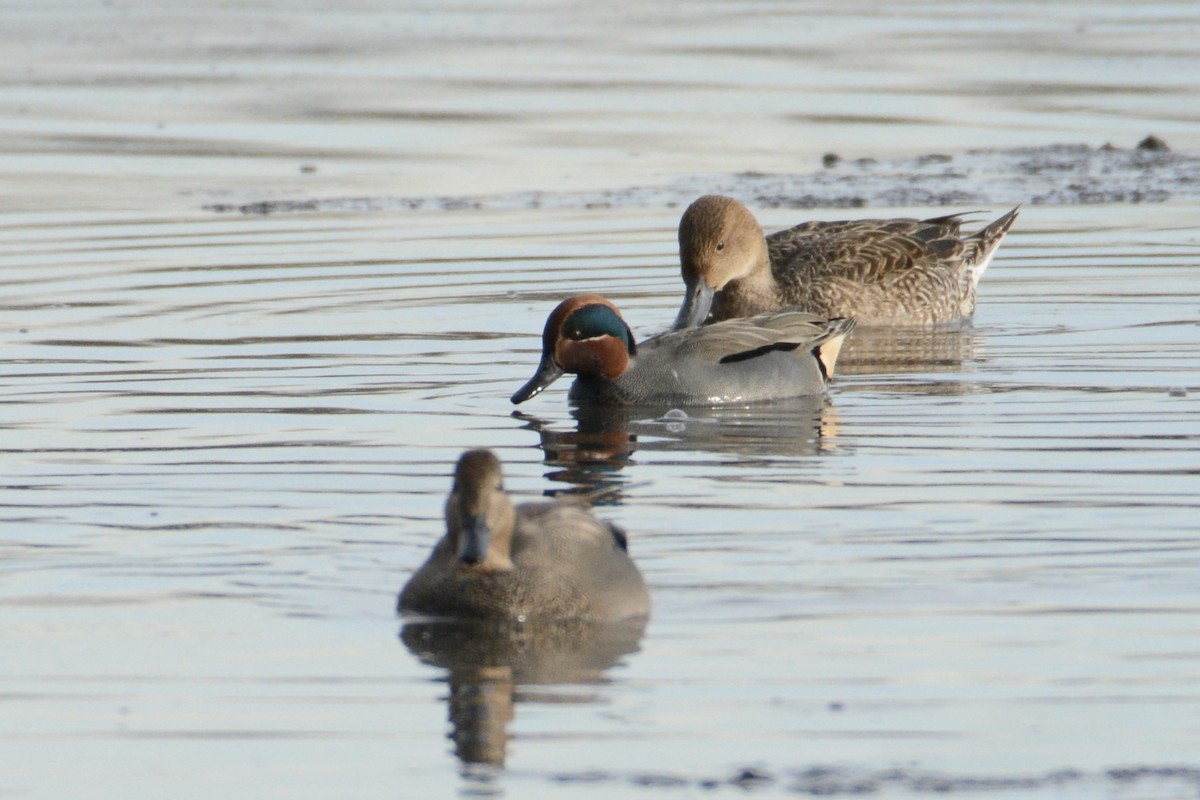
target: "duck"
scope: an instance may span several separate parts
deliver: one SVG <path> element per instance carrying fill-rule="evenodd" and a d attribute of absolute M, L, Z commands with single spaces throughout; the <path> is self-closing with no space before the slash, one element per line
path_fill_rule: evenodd
<path fill-rule="evenodd" d="M 645 618 L 650 610 L 650 597 L 642 575 L 628 554 L 628 538 L 621 528 L 596 518 L 582 502 L 566 500 L 514 505 L 504 490 L 501 460 L 489 449 L 475 449 L 464 452 L 456 463 L 452 488 L 445 506 L 446 532 L 403 588 L 397 602 L 398 612 L 468 621 L 482 620 L 521 623 L 538 620 L 604 623 Z"/>
<path fill-rule="evenodd" d="M 541 360 L 533 377 L 510 397 L 515 405 L 529 400 L 567 372 L 577 375 L 567 397 L 576 405 L 636 406 L 665 403 L 671 406 L 705 406 L 766 401 L 822 394 L 831 380 L 842 343 L 854 327 L 854 319 L 825 319 L 810 313 L 792 309 L 731 320 L 699 328 L 669 331 L 638 343 L 616 306 L 601 295 L 585 294 L 565 299 L 550 313 L 543 332 Z"/>
<path fill-rule="evenodd" d="M 766 236 L 751 211 L 734 198 L 708 194 L 694 201 L 683 214 L 678 230 L 681 270 L 686 292 L 673 329 L 694 328 L 705 323 L 749 316 L 792 306 L 826 318 L 853 317 L 864 327 L 950 327 L 968 321 L 974 313 L 978 283 L 1020 211 L 1019 205 L 973 234 L 961 235 L 962 213 L 922 220 L 905 218 L 807 222 Z"/>

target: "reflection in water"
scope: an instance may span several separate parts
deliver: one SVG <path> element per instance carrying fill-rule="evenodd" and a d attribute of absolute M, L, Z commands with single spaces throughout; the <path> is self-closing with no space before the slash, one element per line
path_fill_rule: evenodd
<path fill-rule="evenodd" d="M 546 464 L 556 469 L 545 474 L 551 481 L 570 484 L 572 489 L 550 489 L 548 495 L 568 493 L 597 494 L 597 504 L 619 504 L 624 481 L 619 474 L 636 450 L 694 453 L 698 450 L 738 456 L 737 466 L 754 467 L 763 464 L 763 456 L 816 456 L 837 447 L 838 415 L 827 397 L 800 397 L 776 403 L 736 407 L 672 409 L 663 413 L 662 407 L 580 407 L 570 410 L 576 421 L 575 430 L 555 430 L 552 422 L 517 411 L 512 416 L 525 423 L 523 427 L 539 434 Z"/>
<path fill-rule="evenodd" d="M 976 354 L 976 330 L 968 323 L 957 327 L 940 329 L 908 328 L 858 328 L 847 340 L 839 356 L 837 367 L 839 375 L 859 375 L 890 373 L 941 372 L 955 372 L 960 369 L 964 360 L 973 360 Z"/>
<path fill-rule="evenodd" d="M 548 489 L 545 494 L 552 496 L 563 494 L 596 494 L 597 504 L 613 504 L 619 502 L 622 487 L 627 483 L 619 474 L 637 448 L 637 437 L 629 428 L 629 421 L 621 415 L 622 409 L 588 409 L 576 408 L 571 410 L 577 426 L 572 430 L 553 430 L 551 422 L 516 410 L 511 416 L 526 423 L 521 427 L 538 433 L 546 465 L 556 468 L 545 474 L 550 481 L 571 484 L 572 489 Z"/>
<path fill-rule="evenodd" d="M 465 764 L 505 765 L 509 723 L 515 718 L 514 702 L 536 700 L 537 696 L 528 692 L 518 693 L 518 688 L 533 685 L 574 684 L 598 684 L 604 682 L 604 672 L 619 662 L 621 657 L 637 651 L 647 621 L 640 619 L 618 624 L 600 624 L 579 622 L 521 623 L 482 621 L 425 621 L 406 624 L 399 635 L 404 643 L 422 662 L 448 670 L 449 713 L 456 756 Z M 585 703 L 594 701 L 593 693 L 577 693 L 569 695 L 554 694 L 555 702 Z"/>

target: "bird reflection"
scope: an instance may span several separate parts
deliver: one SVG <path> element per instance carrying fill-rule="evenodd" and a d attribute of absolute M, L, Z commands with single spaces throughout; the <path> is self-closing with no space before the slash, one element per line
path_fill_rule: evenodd
<path fill-rule="evenodd" d="M 509 739 L 508 726 L 514 720 L 517 703 L 549 699 L 550 693 L 541 696 L 532 687 L 561 684 L 596 685 L 606 682 L 605 673 L 626 655 L 637 651 L 646 623 L 645 618 L 617 624 L 573 622 L 527 623 L 441 620 L 414 622 L 404 625 L 399 638 L 421 662 L 448 670 L 448 709 L 454 752 L 464 765 L 482 764 L 503 767 Z M 553 693 L 553 703 L 594 703 L 596 692 Z"/>
<path fill-rule="evenodd" d="M 837 365 L 839 375 L 874 375 L 925 372 L 958 372 L 964 361 L 974 359 L 976 351 L 975 329 L 969 324 L 951 328 L 881 328 L 859 327 L 847 340 L 839 356 Z"/>
<path fill-rule="evenodd" d="M 687 453 L 699 451 L 739 456 L 737 465 L 760 465 L 766 456 L 816 456 L 837 447 L 838 419 L 835 409 L 826 397 L 803 397 L 780 402 L 739 407 L 725 406 L 676 409 L 633 407 L 575 407 L 571 411 L 575 427 L 565 430 L 551 421 L 516 411 L 512 417 L 523 422 L 524 428 L 538 433 L 546 464 L 554 469 L 545 475 L 554 482 L 569 484 L 571 488 L 547 490 L 547 494 L 590 494 L 597 505 L 621 503 L 621 491 L 628 481 L 620 474 L 637 450 Z"/>

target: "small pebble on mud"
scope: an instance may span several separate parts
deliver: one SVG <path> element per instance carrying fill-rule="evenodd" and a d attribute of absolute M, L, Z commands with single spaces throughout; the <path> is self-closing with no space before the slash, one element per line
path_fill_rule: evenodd
<path fill-rule="evenodd" d="M 764 770 L 752 767 L 744 767 L 735 775 L 730 782 L 743 788 L 755 785 L 760 785 L 774 782 L 774 777 L 769 773 Z"/>
<path fill-rule="evenodd" d="M 1158 152 L 1166 152 L 1171 150 L 1164 140 L 1154 135 L 1148 135 L 1138 143 L 1137 148 L 1138 150 Z"/>

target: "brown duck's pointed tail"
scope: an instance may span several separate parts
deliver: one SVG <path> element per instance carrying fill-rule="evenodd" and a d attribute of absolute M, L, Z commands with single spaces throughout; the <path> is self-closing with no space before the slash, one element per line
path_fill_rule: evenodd
<path fill-rule="evenodd" d="M 836 318 L 828 321 L 827 327 L 814 343 L 812 351 L 820 366 L 824 378 L 827 383 L 834 375 L 836 363 L 846 336 L 852 332 L 858 322 L 853 318 Z"/>
<path fill-rule="evenodd" d="M 963 255 L 963 261 L 971 278 L 973 288 L 977 286 L 1001 242 L 1013 224 L 1020 211 L 1019 204 L 1004 215 L 974 234 L 963 239 L 966 249 Z"/>

